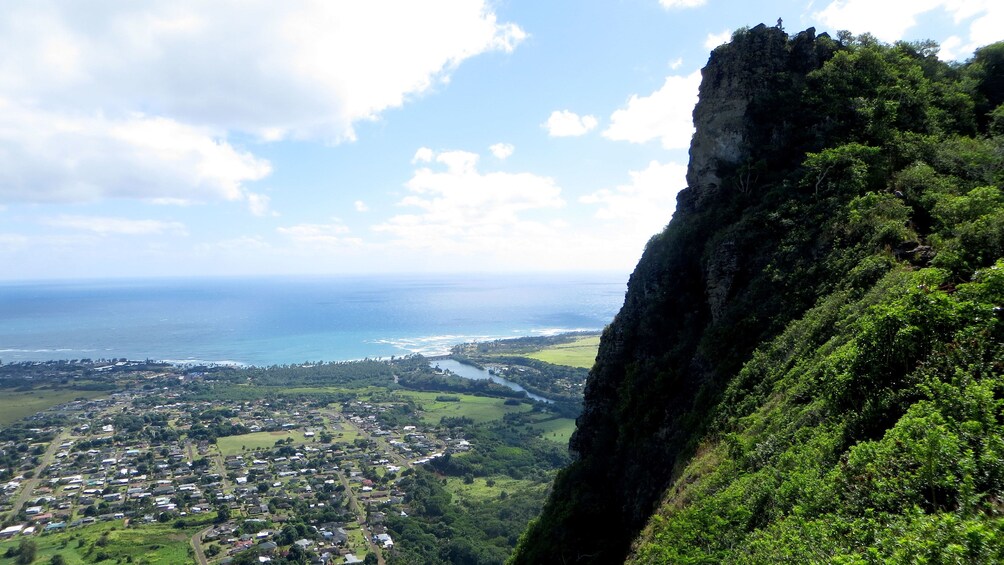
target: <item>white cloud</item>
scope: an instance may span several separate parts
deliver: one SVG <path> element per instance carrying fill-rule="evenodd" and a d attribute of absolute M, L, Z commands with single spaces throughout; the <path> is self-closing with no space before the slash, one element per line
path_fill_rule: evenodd
<path fill-rule="evenodd" d="M 732 31 L 727 29 L 719 33 L 709 33 L 706 37 L 704 44 L 705 48 L 712 50 L 721 45 L 727 43 L 731 40 Z"/>
<path fill-rule="evenodd" d="M 257 216 L 264 216 L 270 214 L 269 206 L 271 198 L 266 195 L 248 192 L 246 195 L 248 206 L 251 213 Z M 271 212 L 271 215 L 276 216 L 276 212 Z"/>
<path fill-rule="evenodd" d="M 682 57 L 678 57 L 678 58 L 670 62 L 669 65 L 670 69 L 675 70 L 679 69 L 683 64 L 683 59 Z"/>
<path fill-rule="evenodd" d="M 367 212 L 369 209 L 367 205 L 361 200 L 356 200 L 354 203 L 354 207 L 357 212 Z"/>
<path fill-rule="evenodd" d="M 698 70 L 686 76 L 669 76 L 659 90 L 645 97 L 631 96 L 626 107 L 615 111 L 611 116 L 610 125 L 603 133 L 604 137 L 613 140 L 628 141 L 634 143 L 643 143 L 655 139 L 660 139 L 663 147 L 670 149 L 688 148 L 694 131 L 692 113 L 697 100 L 701 76 Z"/>
<path fill-rule="evenodd" d="M 177 222 L 169 222 L 154 220 L 140 220 L 124 218 L 71 215 L 62 215 L 44 219 L 43 224 L 53 227 L 93 232 L 100 235 L 129 235 L 133 236 L 150 235 L 187 235 L 187 230 L 184 224 Z"/>
<path fill-rule="evenodd" d="M 969 35 L 966 39 L 955 36 L 941 39 L 944 45 L 941 55 L 942 59 L 954 59 L 970 55 L 975 48 L 999 40 L 1001 30 L 1004 26 L 1004 5 L 998 0 L 888 0 L 881 2 L 870 0 L 834 0 L 821 10 L 813 14 L 813 18 L 833 29 L 846 29 L 856 33 L 869 32 L 884 42 L 892 42 L 902 39 L 908 30 L 916 26 L 918 16 L 941 8 L 958 24 L 970 19 Z"/>
<path fill-rule="evenodd" d="M 226 139 L 241 134 L 268 141 L 296 138 L 335 142 L 355 138 L 354 123 L 378 118 L 381 113 L 448 81 L 450 74 L 467 59 L 488 52 L 511 52 L 527 35 L 518 25 L 499 21 L 487 0 L 443 0 L 432 5 L 404 0 L 376 0 L 365 2 L 266 2 L 175 0 L 87 5 L 69 0 L 6 5 L 0 23 L 0 196 L 0 201 L 77 201 L 121 196 L 184 204 L 218 198 L 245 202 L 254 213 L 266 213 L 267 198 L 246 191 L 243 184 L 269 175 L 269 163 L 232 146 Z"/>
<path fill-rule="evenodd" d="M 449 174 L 454 175 L 459 178 L 468 177 L 476 174 L 476 168 L 479 157 L 476 153 L 456 150 L 442 152 L 435 157 L 435 161 L 446 165 Z M 414 185 L 415 189 L 423 190 L 429 188 L 420 183 Z M 424 169 L 425 172 L 430 172 L 429 169 Z M 409 188 L 413 187 L 409 182 Z"/>
<path fill-rule="evenodd" d="M 0 27 L 0 91 L 8 96 L 32 98 L 42 105 L 89 111 L 123 109 L 173 117 L 182 122 L 256 134 L 265 139 L 316 137 L 335 140 L 353 137 L 353 121 L 370 119 L 445 80 L 462 61 L 488 51 L 511 52 L 527 35 L 514 23 L 500 23 L 486 0 L 444 0 L 431 4 L 398 0 L 375 0 L 364 2 L 264 2 L 176 0 L 88 5 L 68 0 L 7 6 Z"/>
<path fill-rule="evenodd" d="M 548 130 L 549 135 L 555 137 L 580 136 L 585 134 L 596 127 L 598 123 L 597 119 L 591 115 L 580 116 L 573 112 L 566 110 L 552 112 L 547 121 L 542 126 Z"/>
<path fill-rule="evenodd" d="M 603 189 L 580 198 L 580 202 L 599 206 L 595 214 L 596 219 L 620 224 L 620 232 L 631 232 L 639 241 L 634 242 L 643 244 L 653 234 L 662 230 L 672 216 L 676 205 L 676 194 L 686 186 L 686 166 L 672 162 L 664 164 L 653 161 L 643 171 L 630 171 L 631 184 L 617 186 L 613 189 Z"/>
<path fill-rule="evenodd" d="M 413 157 L 411 161 L 412 164 L 425 162 L 426 163 L 431 162 L 435 155 L 432 149 L 425 147 L 420 147 L 416 152 Z"/>
<path fill-rule="evenodd" d="M 960 0 L 956 2 L 949 2 L 945 8 L 952 14 L 956 23 L 972 18 L 969 27 L 969 34 L 965 39 L 955 34 L 942 40 L 938 57 L 945 61 L 964 60 L 970 57 L 977 48 L 1000 40 L 1001 34 L 1000 30 L 1004 28 L 1004 4 L 987 0 Z"/>
<path fill-rule="evenodd" d="M 990 44 L 1001 40 L 1001 31 L 1004 27 L 1004 5 L 996 0 L 983 0 L 982 2 L 977 0 L 970 3 L 962 1 L 962 5 L 977 5 L 982 7 L 982 14 L 973 20 L 970 27 L 970 40 L 976 47 Z M 957 19 L 964 12 L 960 9 L 956 14 Z"/>
<path fill-rule="evenodd" d="M 902 38 L 905 31 L 916 24 L 916 18 L 919 14 L 935 9 L 944 0 L 888 0 L 881 2 L 870 0 L 835 0 L 813 16 L 833 29 L 846 29 L 859 33 L 867 31 L 883 41 L 894 41 Z"/>
<path fill-rule="evenodd" d="M 394 245 L 440 252 L 452 252 L 466 254 L 511 252 L 553 232 L 553 225 L 548 222 L 529 219 L 525 216 L 544 210 L 561 208 L 566 204 L 560 195 L 561 190 L 552 179 L 528 173 L 480 173 L 477 169 L 478 155 L 463 151 L 447 151 L 435 155 L 435 162 L 446 166 L 444 171 L 425 167 L 417 169 L 405 186 L 410 193 L 397 204 L 417 210 L 413 213 L 401 214 L 373 227 L 374 231 L 389 234 L 395 238 Z"/>
<path fill-rule="evenodd" d="M 350 232 L 349 228 L 340 224 L 300 224 L 295 226 L 277 228 L 277 232 L 299 243 L 325 247 L 351 245 L 360 245 L 361 239 L 347 236 Z"/>
<path fill-rule="evenodd" d="M 939 58 L 946 61 L 963 59 L 970 55 L 976 46 L 974 45 L 964 45 L 962 39 L 958 36 L 953 35 L 944 40 L 940 43 Z"/>
<path fill-rule="evenodd" d="M 504 160 L 513 154 L 515 148 L 512 144 L 506 143 L 497 143 L 490 146 L 489 148 L 492 154 L 499 160 Z"/>
<path fill-rule="evenodd" d="M 707 0 L 659 0 L 659 2 L 665 9 L 682 8 L 692 8 L 702 6 L 706 4 Z"/>
<path fill-rule="evenodd" d="M 63 114 L 15 104 L 0 98 L 0 202 L 79 202 L 110 198 L 139 198 L 164 203 L 180 203 L 218 199 L 237 201 L 249 199 L 244 183 L 261 179 L 272 171 L 268 162 L 235 148 L 208 129 L 184 124 L 169 119 L 133 114 L 118 119 L 99 115 Z"/>

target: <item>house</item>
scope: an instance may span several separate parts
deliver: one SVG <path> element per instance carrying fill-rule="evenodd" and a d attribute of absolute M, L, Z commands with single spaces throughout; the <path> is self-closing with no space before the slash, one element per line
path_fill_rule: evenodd
<path fill-rule="evenodd" d="M 32 517 L 30 521 L 37 522 L 47 522 L 53 518 L 53 513 L 46 513 L 44 514 L 38 514 Z"/>
<path fill-rule="evenodd" d="M 389 534 L 383 533 L 375 536 L 374 537 L 377 542 L 381 543 L 384 548 L 388 548 L 393 547 L 394 542 Z"/>

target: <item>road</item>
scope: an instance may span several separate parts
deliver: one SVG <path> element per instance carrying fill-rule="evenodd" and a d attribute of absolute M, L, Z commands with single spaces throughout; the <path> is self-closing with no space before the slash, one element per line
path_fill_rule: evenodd
<path fill-rule="evenodd" d="M 199 565 L 208 565 L 208 561 L 202 548 L 202 539 L 213 527 L 209 527 L 200 531 L 193 535 L 190 541 L 191 545 L 193 548 L 196 561 Z"/>
<path fill-rule="evenodd" d="M 71 437 L 68 431 L 63 431 L 54 438 L 49 444 L 38 465 L 33 470 L 33 474 L 32 478 L 23 481 L 20 487 L 20 490 L 14 499 L 8 518 L 12 518 L 18 514 L 38 485 L 40 481 L 40 476 L 42 472 L 53 460 L 61 444 Z"/>
<path fill-rule="evenodd" d="M 376 554 L 378 561 L 378 565 L 385 565 L 385 561 L 380 548 L 373 542 L 372 533 L 367 530 L 366 523 L 366 512 L 358 502 L 352 489 L 351 488 L 347 479 L 342 471 L 338 469 L 337 474 L 349 498 L 350 508 L 355 514 L 358 522 L 371 551 Z"/>

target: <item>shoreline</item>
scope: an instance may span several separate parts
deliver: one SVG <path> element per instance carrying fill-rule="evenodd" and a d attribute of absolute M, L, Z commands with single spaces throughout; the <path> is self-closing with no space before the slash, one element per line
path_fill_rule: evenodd
<path fill-rule="evenodd" d="M 400 355 L 396 355 L 335 360 L 321 360 L 310 362 L 259 364 L 227 359 L 213 361 L 201 359 L 130 359 L 126 357 L 96 357 L 42 359 L 4 360 L 0 351 L 0 366 L 26 364 L 53 364 L 72 363 L 94 365 L 94 370 L 110 370 L 116 367 L 155 364 L 169 365 L 177 367 L 233 367 L 243 369 L 259 369 L 277 366 L 306 366 L 322 364 L 354 363 L 368 361 L 384 362 L 413 355 L 420 355 L 430 361 L 449 359 L 453 358 L 453 354 L 448 351 L 431 354 L 424 354 L 420 352 L 408 352 Z M 536 337 L 553 337 L 583 335 L 600 335 L 603 329 L 573 329 L 554 333 L 491 338 L 458 342 L 450 346 L 491 341 L 505 341 Z M 47 349 L 43 351 L 74 351 L 71 349 Z"/>

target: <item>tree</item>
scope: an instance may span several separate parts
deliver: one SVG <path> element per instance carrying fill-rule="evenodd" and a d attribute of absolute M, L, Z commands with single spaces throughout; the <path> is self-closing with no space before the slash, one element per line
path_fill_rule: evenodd
<path fill-rule="evenodd" d="M 363 563 L 366 565 L 374 565 L 378 563 L 378 559 L 375 553 L 370 552 L 365 556 Z"/>
<path fill-rule="evenodd" d="M 23 540 L 19 543 L 17 551 L 18 553 L 15 563 L 19 565 L 30 565 L 35 559 L 37 551 L 37 544 L 32 540 Z"/>
<path fill-rule="evenodd" d="M 225 522 L 230 519 L 230 510 L 228 506 L 222 504 L 217 506 L 217 516 L 214 523 L 221 523 Z"/>
<path fill-rule="evenodd" d="M 51 557 L 50 562 L 49 560 L 50 565 L 66 565 L 66 559 L 60 554 L 56 554 Z"/>

